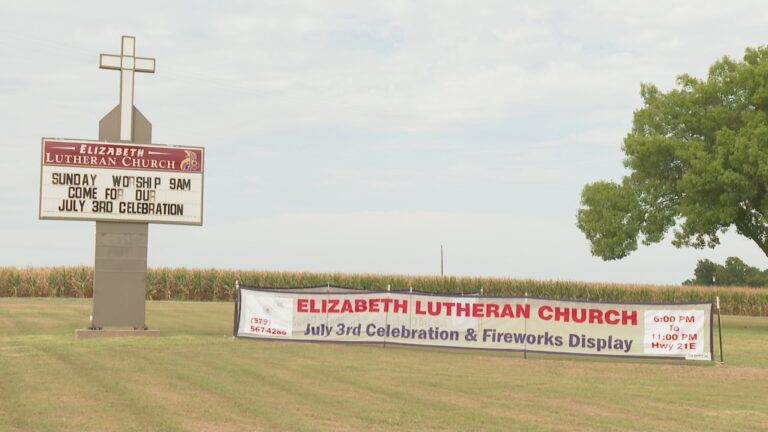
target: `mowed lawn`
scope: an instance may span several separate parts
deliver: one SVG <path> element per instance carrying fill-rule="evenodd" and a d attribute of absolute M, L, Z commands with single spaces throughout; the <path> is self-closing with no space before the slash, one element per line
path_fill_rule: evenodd
<path fill-rule="evenodd" d="M 87 326 L 91 300 L 2 298 L 0 302 L 0 430 L 128 431 L 421 430 L 675 430 L 768 430 L 768 318 L 724 317 L 725 364 L 625 361 L 537 356 L 524 359 L 520 354 L 416 348 L 242 340 L 231 339 L 233 308 L 232 303 L 147 302 L 148 326 L 162 331 L 162 337 L 74 340 L 73 330 Z"/>

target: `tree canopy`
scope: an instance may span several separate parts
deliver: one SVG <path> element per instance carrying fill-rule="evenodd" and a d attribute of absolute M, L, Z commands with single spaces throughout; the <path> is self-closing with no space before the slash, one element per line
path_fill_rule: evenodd
<path fill-rule="evenodd" d="M 724 266 L 706 259 L 699 260 L 694 272 L 694 278 L 686 281 L 682 284 L 689 285 L 728 286 L 740 286 L 761 287 L 768 286 L 768 270 L 761 270 L 755 267 L 749 266 L 737 257 L 730 257 L 726 259 Z"/>
<path fill-rule="evenodd" d="M 645 245 L 659 242 L 670 232 L 673 236 L 673 244 L 678 247 L 713 248 L 720 243 L 720 235 L 732 228 L 755 243 L 768 257 L 768 47 L 746 49 L 742 62 L 725 56 L 710 66 L 707 79 L 699 79 L 685 74 L 678 77 L 674 89 L 664 93 L 652 84 L 641 84 L 642 107 L 634 113 L 632 129 L 624 139 L 625 166 L 630 172 L 620 182 L 600 181 L 586 185 L 582 191 L 580 208 L 577 215 L 577 225 L 591 243 L 591 253 L 606 260 L 621 259 L 636 249 L 641 241 Z"/>

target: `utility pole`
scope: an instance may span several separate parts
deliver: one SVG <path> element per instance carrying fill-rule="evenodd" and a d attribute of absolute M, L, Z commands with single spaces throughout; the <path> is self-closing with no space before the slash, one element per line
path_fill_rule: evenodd
<path fill-rule="evenodd" d="M 440 274 L 442 278 L 444 275 L 444 260 L 443 245 L 441 245 L 440 248 Z"/>

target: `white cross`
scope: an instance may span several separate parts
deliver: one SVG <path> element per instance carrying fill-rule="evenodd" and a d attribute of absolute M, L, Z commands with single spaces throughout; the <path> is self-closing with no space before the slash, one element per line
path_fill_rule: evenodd
<path fill-rule="evenodd" d="M 132 126 L 133 114 L 134 84 L 134 72 L 140 72 L 155 73 L 155 58 L 135 57 L 135 37 L 131 36 L 122 36 L 122 40 L 121 55 L 100 54 L 100 68 L 105 69 L 121 70 L 120 95 L 121 118 L 120 129 L 120 141 L 132 141 L 133 124 Z"/>

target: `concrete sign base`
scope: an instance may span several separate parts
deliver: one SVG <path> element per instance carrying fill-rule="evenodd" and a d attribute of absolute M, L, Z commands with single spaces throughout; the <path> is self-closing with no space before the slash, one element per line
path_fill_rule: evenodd
<path fill-rule="evenodd" d="M 88 339 L 106 337 L 118 337 L 141 336 L 148 336 L 153 337 L 160 336 L 160 330 L 140 330 L 124 329 L 126 330 L 118 329 L 103 330 L 81 329 L 77 329 L 75 332 L 75 338 L 79 340 L 82 339 Z"/>

